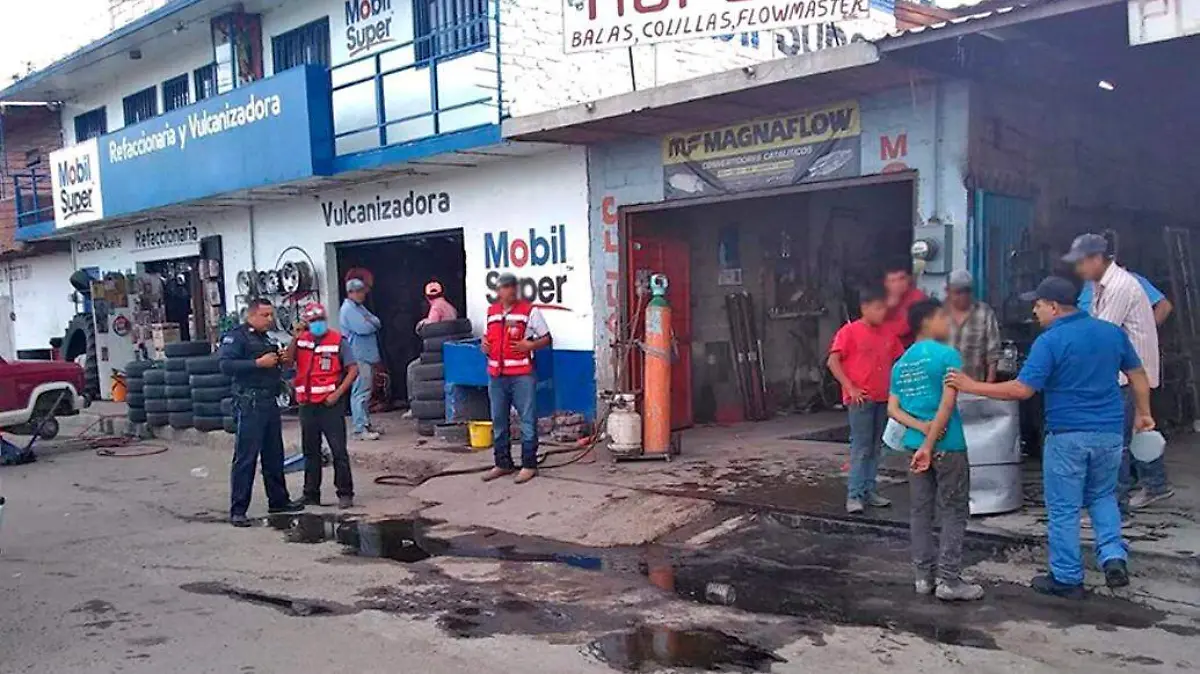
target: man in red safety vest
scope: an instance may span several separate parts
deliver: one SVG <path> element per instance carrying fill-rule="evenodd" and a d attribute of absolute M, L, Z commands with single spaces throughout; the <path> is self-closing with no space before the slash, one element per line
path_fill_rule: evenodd
<path fill-rule="evenodd" d="M 352 508 L 354 491 L 348 452 L 344 402 L 346 394 L 357 377 L 357 366 L 348 343 L 336 330 L 329 330 L 325 307 L 314 301 L 303 308 L 294 338 L 286 349 L 285 362 L 295 363 L 294 391 L 299 407 L 302 449 L 305 459 L 304 500 L 307 505 L 319 506 L 322 476 L 322 436 L 331 449 L 335 486 L 340 508 Z"/>
<path fill-rule="evenodd" d="M 536 378 L 533 365 L 533 352 L 550 344 L 551 336 L 541 312 L 528 301 L 518 297 L 516 276 L 503 272 L 497 279 L 497 301 L 489 307 L 482 349 L 486 355 L 489 378 L 488 390 L 493 431 L 495 467 L 483 476 L 483 481 L 491 481 L 516 471 L 511 453 L 510 422 L 510 409 L 515 407 L 520 417 L 521 441 L 521 469 L 514 481 L 519 484 L 533 479 L 537 472 Z"/>

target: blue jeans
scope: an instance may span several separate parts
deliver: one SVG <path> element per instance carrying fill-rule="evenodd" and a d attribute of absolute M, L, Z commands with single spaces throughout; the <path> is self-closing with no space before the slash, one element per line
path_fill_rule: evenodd
<path fill-rule="evenodd" d="M 1048 516 L 1049 557 L 1051 573 L 1058 582 L 1071 585 L 1082 585 L 1084 576 L 1080 536 L 1081 509 L 1086 508 L 1090 515 L 1095 538 L 1096 556 L 1101 566 L 1109 561 L 1127 559 L 1127 550 L 1121 535 L 1121 518 L 1117 498 L 1117 482 L 1123 448 L 1123 437 L 1117 433 L 1083 432 L 1047 433 L 1043 451 L 1043 473 L 1045 500 Z"/>
<path fill-rule="evenodd" d="M 876 476 L 881 452 L 883 432 L 888 420 L 886 403 L 869 402 L 847 406 L 850 429 L 850 469 L 848 481 L 848 499 L 864 499 L 876 492 Z"/>
<path fill-rule="evenodd" d="M 1148 493 L 1157 495 L 1168 491 L 1166 470 L 1163 456 L 1147 463 L 1133 458 L 1128 448 L 1132 439 L 1135 405 L 1132 389 L 1127 386 L 1122 389 L 1125 405 L 1124 449 L 1121 462 L 1119 477 L 1119 498 L 1122 503 L 1127 503 L 1130 492 L 1135 485 L 1144 488 Z"/>
<path fill-rule="evenodd" d="M 357 377 L 352 386 L 350 400 L 351 414 L 355 433 L 362 433 L 368 430 L 370 423 L 369 407 L 373 383 L 373 370 L 374 364 L 358 360 L 357 364 L 358 372 Z"/>
<path fill-rule="evenodd" d="M 234 516 L 245 515 L 250 504 L 257 463 L 261 461 L 263 482 L 269 508 L 278 508 L 287 505 L 290 500 L 284 476 L 284 447 L 280 412 L 275 395 L 239 395 L 234 398 L 234 409 L 237 421 L 237 426 L 231 470 L 231 501 L 230 514 Z"/>
<path fill-rule="evenodd" d="M 535 404 L 536 378 L 532 375 L 490 377 L 488 387 L 493 433 L 495 466 L 504 469 L 515 468 L 511 452 L 510 421 L 510 408 L 515 408 L 520 418 L 521 440 L 521 468 L 536 469 L 538 442 Z"/>

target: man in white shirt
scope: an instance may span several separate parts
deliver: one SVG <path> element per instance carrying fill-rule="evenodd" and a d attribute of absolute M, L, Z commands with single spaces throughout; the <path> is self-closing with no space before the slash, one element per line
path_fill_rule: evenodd
<path fill-rule="evenodd" d="M 1160 383 L 1160 357 L 1156 319 L 1149 297 L 1136 276 L 1116 264 L 1109 252 L 1106 239 L 1102 235 L 1089 233 L 1076 237 L 1063 260 L 1074 265 L 1077 274 L 1085 281 L 1093 284 L 1093 299 L 1089 310 L 1093 316 L 1117 325 L 1125 331 L 1142 362 L 1152 390 Z M 1122 502 L 1132 509 L 1138 509 L 1171 497 L 1174 493 L 1167 481 L 1163 457 L 1151 462 L 1136 461 L 1129 455 L 1128 446 L 1132 433 L 1132 401 L 1127 380 L 1122 373 L 1119 379 L 1126 401 L 1126 451 L 1122 462 L 1119 492 Z M 1141 486 L 1140 490 L 1131 495 L 1134 472 Z"/>

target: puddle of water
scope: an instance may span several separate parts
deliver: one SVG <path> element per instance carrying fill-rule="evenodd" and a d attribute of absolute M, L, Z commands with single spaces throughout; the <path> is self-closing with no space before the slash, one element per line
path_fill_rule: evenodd
<path fill-rule="evenodd" d="M 317 600 L 294 598 L 241 589 L 220 582 L 196 582 L 179 586 L 185 591 L 197 594 L 216 596 L 224 596 L 254 604 L 271 607 L 287 615 L 295 617 L 319 617 L 355 613 L 357 609 Z"/>
<path fill-rule="evenodd" d="M 685 668 L 715 671 L 770 672 L 773 664 L 787 662 L 772 652 L 716 630 L 706 629 L 677 629 L 660 626 L 640 626 L 634 629 L 605 636 L 590 643 L 585 649 L 587 653 L 616 669 L 628 672 L 648 672 L 671 668 Z"/>
<path fill-rule="evenodd" d="M 435 522 L 419 519 L 389 519 L 373 521 L 357 520 L 341 516 L 305 513 L 300 515 L 273 516 L 265 520 L 267 526 L 283 532 L 288 543 L 312 544 L 331 541 L 344 545 L 348 554 L 366 558 L 379 558 L 405 563 L 414 563 L 438 556 L 489 559 L 520 562 L 555 563 L 588 570 L 602 570 L 605 566 L 604 560 L 599 556 L 567 551 L 522 550 L 515 545 L 475 546 L 464 540 L 451 541 L 427 535 L 427 531 Z"/>

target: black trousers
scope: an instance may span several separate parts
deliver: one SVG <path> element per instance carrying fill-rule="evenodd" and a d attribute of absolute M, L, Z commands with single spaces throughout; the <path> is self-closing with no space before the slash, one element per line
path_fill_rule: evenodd
<path fill-rule="evenodd" d="M 350 462 L 347 449 L 347 431 L 343 404 L 339 403 L 332 406 L 320 404 L 303 404 L 299 406 L 299 418 L 301 426 L 301 441 L 305 462 L 304 496 L 319 501 L 322 478 L 322 436 L 331 448 L 336 493 L 338 497 L 352 497 L 354 493 Z"/>
<path fill-rule="evenodd" d="M 245 515 L 250 504 L 257 462 L 261 459 L 263 481 L 269 508 L 285 507 L 290 501 L 284 476 L 284 448 L 279 407 L 275 397 L 271 395 L 257 395 L 242 395 L 235 397 L 235 409 L 237 420 L 237 431 L 231 473 L 231 515 Z"/>

